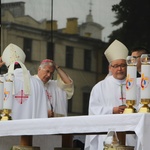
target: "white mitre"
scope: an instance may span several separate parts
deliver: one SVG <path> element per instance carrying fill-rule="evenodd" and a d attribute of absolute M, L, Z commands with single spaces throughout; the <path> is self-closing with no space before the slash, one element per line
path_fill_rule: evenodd
<path fill-rule="evenodd" d="M 20 61 L 20 62 L 24 63 L 25 61 L 26 56 L 22 49 L 16 45 L 11 43 L 11 44 L 8 45 L 5 49 L 2 56 L 2 59 L 5 63 L 8 68 L 12 63 Z"/>
<path fill-rule="evenodd" d="M 111 43 L 111 44 L 106 50 L 104 53 L 109 63 L 110 63 L 115 60 L 120 59 L 125 59 L 125 61 L 128 55 L 128 50 L 126 46 L 124 44 L 117 40 L 115 40 L 115 41 Z"/>
<path fill-rule="evenodd" d="M 13 74 L 14 70 L 14 65 L 16 62 L 19 63 L 23 71 L 24 85 L 24 92 L 25 94 L 29 94 L 30 92 L 30 84 L 28 71 L 24 64 L 26 56 L 24 52 L 21 48 L 16 45 L 11 43 L 12 44 L 10 44 L 5 48 L 3 52 L 2 57 L 3 62 L 5 62 L 5 63 L 8 68 L 8 74 Z"/>

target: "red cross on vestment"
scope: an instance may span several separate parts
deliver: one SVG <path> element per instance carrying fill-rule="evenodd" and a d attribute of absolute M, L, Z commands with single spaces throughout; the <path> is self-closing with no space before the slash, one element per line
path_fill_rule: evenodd
<path fill-rule="evenodd" d="M 122 102 L 123 105 L 124 101 L 125 100 L 127 99 L 124 97 L 123 89 L 123 85 L 124 85 L 126 84 L 122 84 L 120 85 L 121 89 L 121 97 L 119 98 Z"/>
<path fill-rule="evenodd" d="M 50 103 L 51 110 L 53 111 L 52 99 L 52 95 L 46 90 L 46 94 L 48 99 Z"/>
<path fill-rule="evenodd" d="M 123 101 L 124 100 L 126 100 L 126 98 L 122 97 L 119 99 Z"/>
<path fill-rule="evenodd" d="M 17 100 L 20 104 L 24 104 L 22 103 L 28 99 L 28 95 L 25 95 L 22 89 L 16 96 L 15 94 L 15 99 L 17 99 Z"/>
<path fill-rule="evenodd" d="M 46 89 L 46 93 L 48 100 L 51 100 L 52 96 Z"/>

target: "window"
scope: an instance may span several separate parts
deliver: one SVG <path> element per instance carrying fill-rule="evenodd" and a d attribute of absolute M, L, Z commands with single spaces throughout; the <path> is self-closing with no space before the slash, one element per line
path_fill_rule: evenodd
<path fill-rule="evenodd" d="M 83 115 L 88 115 L 88 111 L 89 103 L 90 93 L 84 92 L 83 93 Z"/>
<path fill-rule="evenodd" d="M 89 50 L 84 50 L 84 70 L 86 71 L 90 71 L 91 69 L 91 51 Z"/>
<path fill-rule="evenodd" d="M 54 60 L 54 43 L 50 42 L 48 42 L 47 45 L 47 58 Z"/>
<path fill-rule="evenodd" d="M 24 38 L 24 44 L 23 49 L 26 55 L 26 61 L 31 61 L 32 57 L 32 39 L 26 38 Z"/>
<path fill-rule="evenodd" d="M 73 52 L 74 48 L 70 46 L 66 46 L 66 67 L 71 68 L 73 68 Z"/>

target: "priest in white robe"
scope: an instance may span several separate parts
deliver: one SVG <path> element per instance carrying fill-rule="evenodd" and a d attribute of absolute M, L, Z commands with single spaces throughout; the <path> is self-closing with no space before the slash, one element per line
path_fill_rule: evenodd
<path fill-rule="evenodd" d="M 123 112 L 126 107 L 125 103 L 126 97 L 125 90 L 126 92 L 126 68 L 127 70 L 126 58 L 128 55 L 128 50 L 124 44 L 117 40 L 115 40 L 107 49 L 104 53 L 109 63 L 109 72 L 112 74 L 108 76 L 103 80 L 97 83 L 93 88 L 90 95 L 89 108 L 89 115 L 100 115 L 115 114 L 119 114 L 123 113 Z M 103 143 L 106 136 L 107 135 L 87 135 L 86 137 L 85 150 L 103 150 Z M 134 143 L 135 142 L 134 137 L 132 139 Z"/>
<path fill-rule="evenodd" d="M 13 93 L 12 112 L 12 118 L 13 120 L 18 119 L 23 119 L 42 118 L 46 118 L 48 117 L 47 112 L 48 112 L 47 103 L 47 98 L 45 94 L 45 89 L 44 91 L 43 86 L 40 81 L 31 76 L 29 72 L 26 68 L 24 64 L 25 58 L 26 57 L 25 54 L 21 48 L 14 44 L 9 44 L 5 49 L 2 55 L 2 59 L 5 63 L 8 68 L 8 72 L 6 75 L 12 74 L 14 75 L 13 84 L 14 82 L 13 89 Z"/>
<path fill-rule="evenodd" d="M 36 77 L 43 85 L 43 89 L 45 89 L 48 101 L 48 117 L 60 117 L 67 116 L 68 104 L 68 100 L 73 96 L 74 90 L 74 85 L 73 81 L 66 72 L 63 71 L 54 61 L 49 59 L 44 59 L 46 60 L 43 60 L 38 68 L 38 72 L 37 75 L 33 76 Z M 55 143 L 57 144 L 57 147 L 60 147 L 59 142 L 60 144 L 59 138 L 60 140 L 61 136 L 57 135 L 52 137 L 55 139 Z M 53 80 L 53 75 L 56 70 L 57 74 L 57 79 Z M 50 137 L 46 139 L 45 142 L 52 144 Z"/>
<path fill-rule="evenodd" d="M 67 116 L 68 100 L 73 96 L 74 90 L 74 86 L 73 81 L 69 76 L 69 75 L 62 70 L 54 61 L 49 59 L 46 59 L 42 61 L 38 69 L 38 74 L 34 76 L 39 79 L 43 84 L 47 95 L 48 100 L 49 116 L 50 117 L 54 117 Z M 55 69 L 57 72 L 57 78 L 56 80 L 52 79 Z"/>

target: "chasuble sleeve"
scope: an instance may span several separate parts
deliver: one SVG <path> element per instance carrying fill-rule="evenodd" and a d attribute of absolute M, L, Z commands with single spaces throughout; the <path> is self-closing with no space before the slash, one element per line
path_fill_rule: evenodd
<path fill-rule="evenodd" d="M 74 92 L 74 85 L 73 80 L 69 77 L 71 81 L 71 83 L 69 84 L 65 84 L 62 79 L 61 79 L 59 75 L 57 75 L 57 86 L 66 92 L 67 98 L 68 99 L 69 99 L 73 96 Z"/>

